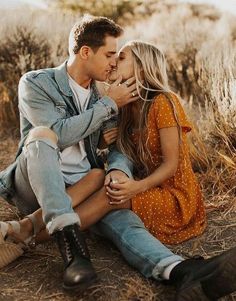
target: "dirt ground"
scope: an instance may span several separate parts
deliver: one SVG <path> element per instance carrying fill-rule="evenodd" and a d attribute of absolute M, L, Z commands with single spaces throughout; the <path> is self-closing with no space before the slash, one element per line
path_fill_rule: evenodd
<path fill-rule="evenodd" d="M 65 294 L 61 288 L 63 265 L 58 250 L 53 242 L 46 243 L 27 253 L 0 271 L 0 301 L 50 300 L 87 301 L 126 301 L 124 300 L 137 301 L 141 300 L 148 301 L 169 301 L 173 300 L 174 294 L 173 288 L 164 286 L 152 280 L 147 280 L 125 262 L 120 254 L 112 244 L 105 240 L 88 232 L 86 235 L 93 263 L 99 276 L 99 280 L 97 284 L 92 287 L 82 296 L 69 296 Z M 212 208 L 208 210 L 208 226 L 204 234 L 200 237 L 189 241 L 172 248 L 173 251 L 186 257 L 197 255 L 201 255 L 208 257 L 221 253 L 224 250 L 236 245 L 236 213 L 224 211 L 220 212 L 219 208 Z M 0 170 L 4 169 L 13 159 L 17 146 L 17 139 L 10 136 L 0 137 Z M 19 218 L 17 210 L 0 199 L 0 220 L 6 220 Z M 236 300 L 236 293 L 221 300 L 230 301 Z"/>

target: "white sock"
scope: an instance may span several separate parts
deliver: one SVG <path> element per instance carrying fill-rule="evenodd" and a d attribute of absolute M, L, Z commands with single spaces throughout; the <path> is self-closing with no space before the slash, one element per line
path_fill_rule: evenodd
<path fill-rule="evenodd" d="M 183 261 L 177 261 L 167 266 L 164 270 L 162 274 L 162 278 L 166 280 L 169 280 L 170 274 L 173 268 L 177 265 Z"/>

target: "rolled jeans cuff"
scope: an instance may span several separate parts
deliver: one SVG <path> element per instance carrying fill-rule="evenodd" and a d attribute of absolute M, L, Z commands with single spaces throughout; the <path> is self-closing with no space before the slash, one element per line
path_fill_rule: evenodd
<path fill-rule="evenodd" d="M 58 216 L 49 222 L 48 222 L 46 227 L 50 235 L 59 230 L 69 225 L 71 225 L 77 223 L 81 226 L 81 222 L 79 216 L 75 213 L 66 213 L 59 216 Z"/>
<path fill-rule="evenodd" d="M 172 256 L 170 256 L 163 259 L 155 266 L 152 272 L 152 277 L 159 281 L 164 279 L 163 278 L 162 275 L 165 269 L 166 268 L 170 265 L 178 261 L 182 261 L 184 260 L 181 256 L 175 255 Z"/>

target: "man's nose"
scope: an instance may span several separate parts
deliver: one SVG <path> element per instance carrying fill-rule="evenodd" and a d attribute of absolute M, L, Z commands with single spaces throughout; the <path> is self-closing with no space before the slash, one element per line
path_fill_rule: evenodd
<path fill-rule="evenodd" d="M 110 64 L 112 67 L 116 67 L 117 65 L 117 59 L 115 58 L 111 60 Z"/>
<path fill-rule="evenodd" d="M 112 59 L 110 65 L 111 63 L 111 65 L 113 68 L 117 66 L 118 57 L 116 54 Z"/>

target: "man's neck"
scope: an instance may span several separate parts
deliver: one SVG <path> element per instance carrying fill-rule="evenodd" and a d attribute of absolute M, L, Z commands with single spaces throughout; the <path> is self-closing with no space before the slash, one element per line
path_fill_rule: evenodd
<path fill-rule="evenodd" d="M 84 72 L 83 71 L 84 68 L 81 65 L 79 61 L 77 61 L 75 57 L 70 57 L 67 63 L 67 71 L 68 73 L 74 81 L 76 81 L 78 84 L 86 89 L 88 88 L 90 84 L 92 79 Z"/>

